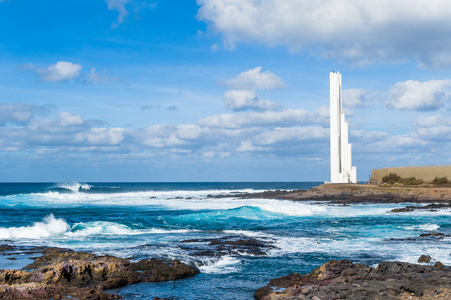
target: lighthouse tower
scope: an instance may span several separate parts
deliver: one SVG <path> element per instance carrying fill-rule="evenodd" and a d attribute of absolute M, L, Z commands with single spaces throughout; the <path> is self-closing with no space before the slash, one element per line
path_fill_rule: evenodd
<path fill-rule="evenodd" d="M 348 141 L 348 123 L 345 122 L 345 116 L 342 110 L 342 78 L 340 72 L 330 72 L 330 133 L 331 175 L 331 183 L 357 183 L 356 167 L 352 165 L 352 158 L 351 145 Z"/>

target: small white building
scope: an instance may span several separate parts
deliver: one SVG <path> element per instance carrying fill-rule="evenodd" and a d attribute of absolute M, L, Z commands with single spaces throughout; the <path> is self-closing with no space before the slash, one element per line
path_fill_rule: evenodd
<path fill-rule="evenodd" d="M 345 122 L 345 116 L 342 110 L 342 78 L 340 72 L 330 72 L 330 142 L 331 164 L 331 183 L 357 183 L 356 167 L 352 165 L 352 152 L 351 145 L 348 141 L 348 123 Z"/>

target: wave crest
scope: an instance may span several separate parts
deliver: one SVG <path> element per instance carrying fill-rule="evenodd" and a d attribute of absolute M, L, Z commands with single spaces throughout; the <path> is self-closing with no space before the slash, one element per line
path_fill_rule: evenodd
<path fill-rule="evenodd" d="M 56 189 L 64 189 L 69 190 L 74 192 L 78 192 L 82 190 L 89 190 L 93 187 L 92 186 L 86 183 L 71 182 L 69 183 L 60 183 L 55 186 Z"/>
<path fill-rule="evenodd" d="M 55 218 L 52 213 L 44 218 L 42 222 L 35 222 L 32 226 L 28 226 L 7 228 L 0 228 L 0 239 L 9 239 L 13 240 L 20 239 L 36 239 L 60 236 L 64 234 L 69 231 L 70 227 L 64 219 Z"/>

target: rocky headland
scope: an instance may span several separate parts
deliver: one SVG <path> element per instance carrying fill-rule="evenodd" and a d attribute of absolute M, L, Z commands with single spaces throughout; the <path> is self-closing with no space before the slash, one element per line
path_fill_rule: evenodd
<path fill-rule="evenodd" d="M 280 278 L 272 279 L 267 286 L 258 289 L 254 295 L 256 299 L 268 300 L 287 299 L 310 299 L 315 300 L 338 299 L 353 299 L 358 300 L 381 299 L 440 299 L 444 300 L 451 299 L 451 271 L 438 261 L 433 265 L 422 265 L 400 262 L 382 262 L 376 268 L 361 264 L 356 264 L 349 260 L 332 261 L 324 264 L 309 274 L 301 275 L 294 273 Z M 421 257 L 419 261 L 429 262 L 431 257 Z"/>
<path fill-rule="evenodd" d="M 307 190 L 275 190 L 256 193 L 238 193 L 232 196 L 242 199 L 254 199 L 258 198 L 267 199 L 275 199 L 299 201 L 322 201 L 341 204 L 364 203 L 401 203 L 405 202 L 416 203 L 451 203 L 451 188 L 447 187 L 407 187 L 381 186 L 365 184 L 324 184 Z M 215 198 L 230 197 L 230 195 L 208 195 L 207 198 Z"/>
<path fill-rule="evenodd" d="M 81 299 L 117 299 L 122 297 L 104 291 L 106 290 L 116 288 L 139 282 L 156 282 L 180 279 L 196 275 L 200 272 L 196 267 L 190 266 L 177 260 L 164 260 L 152 259 L 135 262 L 112 256 L 98 256 L 94 254 L 85 252 L 76 252 L 69 249 L 51 248 L 45 248 L 41 250 L 42 256 L 35 258 L 34 262 L 28 265 L 21 270 L 0 270 L 0 298 L 5 299 L 60 299 L 64 298 Z M 12 250 L 14 246 L 2 245 L 3 250 Z"/>

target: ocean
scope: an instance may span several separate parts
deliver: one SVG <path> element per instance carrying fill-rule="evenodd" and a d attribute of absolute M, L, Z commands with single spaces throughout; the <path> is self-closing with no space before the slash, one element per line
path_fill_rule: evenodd
<path fill-rule="evenodd" d="M 257 192 L 268 190 L 308 189 L 322 183 L 316 182 L 189 183 L 74 183 L 0 183 L 0 244 L 16 245 L 21 250 L 14 253 L 16 260 L 0 254 L 0 269 L 23 268 L 35 254 L 28 254 L 26 248 L 37 246 L 61 247 L 103 255 L 107 254 L 134 260 L 149 258 L 175 258 L 198 267 L 202 273 L 192 278 L 162 283 L 141 283 L 110 291 L 129 299 L 150 299 L 154 297 L 178 299 L 253 299 L 253 293 L 272 279 L 295 272 L 306 273 L 332 259 L 347 259 L 364 264 L 375 265 L 382 261 L 401 261 L 415 263 L 421 254 L 427 254 L 446 265 L 451 265 L 451 210 L 392 213 L 391 209 L 403 207 L 410 204 L 372 204 L 334 205 L 312 201 L 298 202 L 273 199 L 235 199 L 234 194 L 241 192 Z M 242 250 L 225 251 L 210 248 L 214 239 L 230 241 L 252 239 L 263 243 L 262 253 Z M 418 237 L 422 234 L 441 232 L 445 237 Z M 220 194 L 222 198 L 206 197 Z"/>

